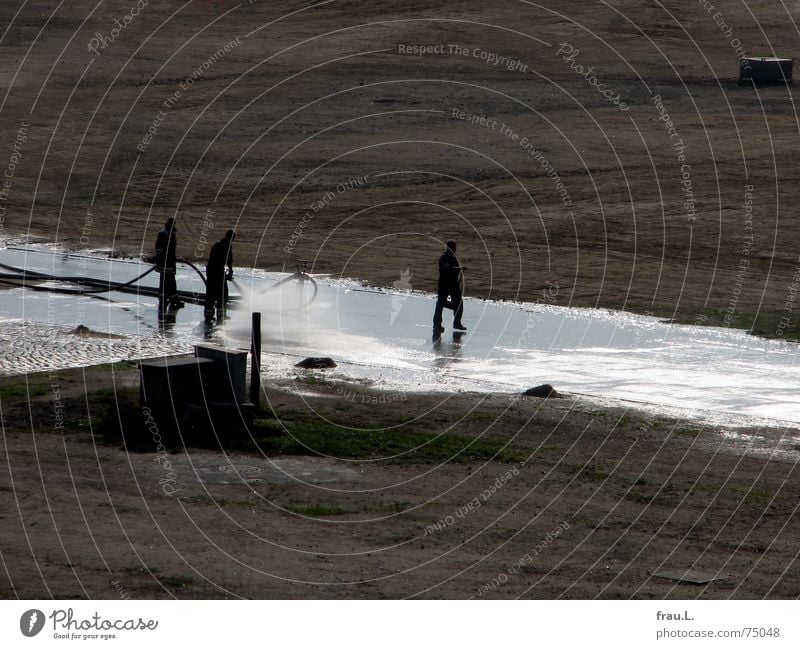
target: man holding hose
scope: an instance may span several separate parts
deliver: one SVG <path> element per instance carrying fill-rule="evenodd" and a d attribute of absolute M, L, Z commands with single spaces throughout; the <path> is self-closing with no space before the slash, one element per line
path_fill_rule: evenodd
<path fill-rule="evenodd" d="M 168 307 L 175 309 L 183 307 L 185 303 L 177 296 L 176 267 L 177 262 L 176 249 L 177 245 L 176 230 L 173 217 L 166 220 L 164 228 L 158 233 L 155 246 L 155 263 L 156 271 L 160 274 L 159 289 L 159 307 L 162 311 Z"/>
<path fill-rule="evenodd" d="M 233 278 L 233 267 L 232 244 L 236 233 L 232 230 L 228 230 L 223 238 L 212 246 L 206 267 L 206 294 L 204 308 L 204 315 L 206 323 L 211 323 L 214 318 L 216 307 L 217 321 L 222 322 L 225 317 L 225 308 L 228 297 L 227 282 Z"/>

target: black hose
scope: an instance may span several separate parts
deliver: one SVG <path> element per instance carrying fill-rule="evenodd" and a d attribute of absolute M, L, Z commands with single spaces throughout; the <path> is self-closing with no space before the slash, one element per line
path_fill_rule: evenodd
<path fill-rule="evenodd" d="M 20 268 L 0 263 L 0 267 L 14 273 L 0 273 L 0 283 L 29 288 L 33 290 L 72 295 L 93 295 L 101 293 L 116 291 L 133 293 L 155 297 L 160 297 L 160 290 L 156 287 L 137 286 L 135 291 L 125 290 L 154 271 L 156 266 L 152 266 L 142 274 L 126 282 L 114 282 L 81 276 L 58 276 Z M 287 311 L 299 310 L 307 307 L 317 298 L 318 286 L 313 278 L 302 273 L 295 273 L 257 293 L 264 293 L 278 288 L 290 280 L 298 280 L 311 283 L 313 292 L 307 302 Z M 72 289 L 64 287 L 46 287 L 31 285 L 30 281 L 59 281 L 94 287 L 93 289 Z M 194 304 L 202 304 L 203 300 L 196 292 L 178 291 L 179 298 Z M 207 286 L 206 278 L 197 266 L 186 259 L 178 258 L 177 261 L 186 264 L 196 272 Z M 238 296 L 229 296 L 229 301 L 236 301 Z M 231 282 L 241 291 L 238 282 Z"/>
<path fill-rule="evenodd" d="M 12 286 L 36 291 L 70 295 L 85 295 L 94 299 L 98 299 L 110 302 L 114 302 L 109 298 L 100 296 L 98 291 L 85 291 L 78 289 L 71 289 L 63 287 L 49 287 L 27 284 L 24 279 L 20 280 L 16 280 L 11 276 L 4 274 L 0 274 L 0 283 Z"/>
<path fill-rule="evenodd" d="M 200 270 L 192 262 L 178 257 L 177 261 L 185 264 L 192 268 L 200 277 L 203 281 L 204 285 L 207 285 L 207 281 L 206 278 Z"/>
<path fill-rule="evenodd" d="M 0 263 L 0 267 L 14 272 L 20 274 L 26 275 L 30 275 L 33 277 L 41 277 L 43 278 L 47 277 L 45 274 L 34 271 L 26 270 Z"/>
<path fill-rule="evenodd" d="M 29 278 L 38 281 L 60 281 L 82 285 L 87 285 L 96 287 L 94 290 L 82 289 L 78 291 L 74 290 L 70 292 L 85 294 L 100 293 L 123 289 L 137 282 L 155 270 L 155 267 L 151 267 L 143 273 L 129 281 L 123 283 L 119 282 L 113 282 L 81 276 L 62 276 L 50 275 L 33 271 L 28 271 L 23 269 L 19 269 L 0 263 L 0 267 L 17 271 L 17 275 L 0 274 L 0 277 L 26 282 Z"/>

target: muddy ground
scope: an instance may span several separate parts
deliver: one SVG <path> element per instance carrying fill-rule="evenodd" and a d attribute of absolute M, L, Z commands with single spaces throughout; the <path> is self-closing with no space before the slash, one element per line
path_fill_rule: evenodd
<path fill-rule="evenodd" d="M 219 428 L 220 440 L 201 443 L 186 432 L 187 450 L 171 445 L 138 408 L 137 369 L 124 364 L 2 380 L 3 461 L 0 471 L 1 597 L 112 598 L 404 598 L 795 598 L 800 592 L 795 556 L 798 522 L 797 463 L 768 454 L 757 457 L 727 443 L 724 431 L 570 398 L 544 400 L 512 395 L 389 394 L 326 380 L 321 372 L 301 372 L 283 385 L 270 387 L 250 437 L 234 439 L 230 427 Z M 657 573 L 690 570 L 721 578 L 707 585 L 680 584 Z M 797 431 L 758 430 L 776 441 Z"/>

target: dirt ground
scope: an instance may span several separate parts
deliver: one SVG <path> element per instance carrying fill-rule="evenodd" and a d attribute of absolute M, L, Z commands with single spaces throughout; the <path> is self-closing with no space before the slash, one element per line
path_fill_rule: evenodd
<path fill-rule="evenodd" d="M 148 255 L 166 217 L 177 217 L 180 255 L 201 263 L 226 228 L 237 228 L 236 265 L 291 269 L 297 257 L 312 259 L 313 270 L 392 286 L 409 269 L 413 289 L 433 290 L 443 240 L 458 239 L 467 295 L 624 309 L 747 327 L 757 313 L 770 315 L 764 335 L 781 335 L 780 318 L 796 318 L 793 301 L 800 283 L 797 86 L 738 85 L 738 54 L 794 56 L 800 38 L 787 2 L 719 0 L 712 14 L 700 2 L 627 0 L 615 2 L 327 2 L 151 1 L 134 15 L 135 2 L 69 3 L 0 2 L 0 134 L 0 237 L 30 234 L 71 247 Z M 260 445 L 160 453 L 153 438 L 134 448 L 113 436 L 115 406 L 133 398 L 136 372 L 130 366 L 111 377 L 100 370 L 0 382 L 3 447 L 0 465 L 0 597 L 278 597 L 793 598 L 800 595 L 796 555 L 798 493 L 795 461 L 740 452 L 727 432 L 579 402 L 472 394 L 411 396 L 387 404 L 365 388 L 310 381 L 302 399 L 287 386 L 270 387 L 274 411 L 263 414 Z M 695 587 L 654 576 L 658 571 L 691 569 L 725 578 Z M 791 439 L 792 431 L 765 431 L 767 439 Z M 275 423 L 285 420 L 301 446 Z"/>
<path fill-rule="evenodd" d="M 0 466 L 1 546 L 0 596 L 26 598 L 230 598 L 796 598 L 800 592 L 796 552 L 798 520 L 797 463 L 775 454 L 737 452 L 724 431 L 569 398 L 545 400 L 511 395 L 395 395 L 394 400 L 358 385 L 334 383 L 307 372 L 267 391 L 266 413 L 256 421 L 255 444 L 231 439 L 198 447 L 161 449 L 162 436 L 145 421 L 147 432 L 137 439 L 130 421 L 147 419 L 137 408 L 136 368 L 130 364 L 108 366 L 4 380 L 2 390 L 3 462 Z M 656 575 L 691 570 L 721 578 L 707 585 L 682 584 Z M 796 438 L 797 431 L 749 431 L 775 441 Z M 123 420 L 125 438 L 114 435 Z"/>
<path fill-rule="evenodd" d="M 157 231 L 169 215 L 179 219 L 179 252 L 190 260 L 205 260 L 210 243 L 229 227 L 237 227 L 236 262 L 272 268 L 292 267 L 297 256 L 314 260 L 313 270 L 390 285 L 411 268 L 413 288 L 433 290 L 441 241 L 456 237 L 467 266 L 466 294 L 691 316 L 706 308 L 749 318 L 758 311 L 784 315 L 799 264 L 796 87 L 738 85 L 739 55 L 793 55 L 799 36 L 784 3 L 718 1 L 712 14 L 698 2 L 626 0 L 614 3 L 430 2 L 243 3 L 222 1 L 149 3 L 111 40 L 114 24 L 130 12 L 126 3 L 104 3 L 89 15 L 71 5 L 3 3 L 2 78 L 7 79 L 0 120 L 7 156 L 12 156 L 19 131 L 25 129 L 6 202 L 5 232 L 31 232 L 68 245 L 149 253 Z"/>

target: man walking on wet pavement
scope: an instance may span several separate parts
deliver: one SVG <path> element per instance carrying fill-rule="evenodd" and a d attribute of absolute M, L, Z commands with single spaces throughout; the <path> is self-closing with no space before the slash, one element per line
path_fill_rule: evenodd
<path fill-rule="evenodd" d="M 442 314 L 444 307 L 454 310 L 454 318 L 453 329 L 459 331 L 467 331 L 461 320 L 463 313 L 463 302 L 461 288 L 462 271 L 467 269 L 461 265 L 456 255 L 456 242 L 451 240 L 446 243 L 446 249 L 439 259 L 439 269 L 438 292 L 436 305 L 433 320 L 433 327 L 434 337 L 438 338 L 444 331 L 442 324 Z"/>
<path fill-rule="evenodd" d="M 176 229 L 174 225 L 174 219 L 170 218 L 166 221 L 164 228 L 158 233 L 155 246 L 156 252 L 155 262 L 156 270 L 160 275 L 159 288 L 159 308 L 163 311 L 167 306 L 177 309 L 184 306 L 184 302 L 179 299 L 177 294 L 176 273 L 176 265 L 177 261 L 176 252 L 177 241 L 176 236 Z"/>
<path fill-rule="evenodd" d="M 232 245 L 235 235 L 234 230 L 228 230 L 223 238 L 212 246 L 206 267 L 206 293 L 204 309 L 205 322 L 209 323 L 213 320 L 216 309 L 218 323 L 224 320 L 226 303 L 228 296 L 227 281 L 233 277 L 233 268 Z M 227 274 L 225 269 L 227 265 Z"/>

